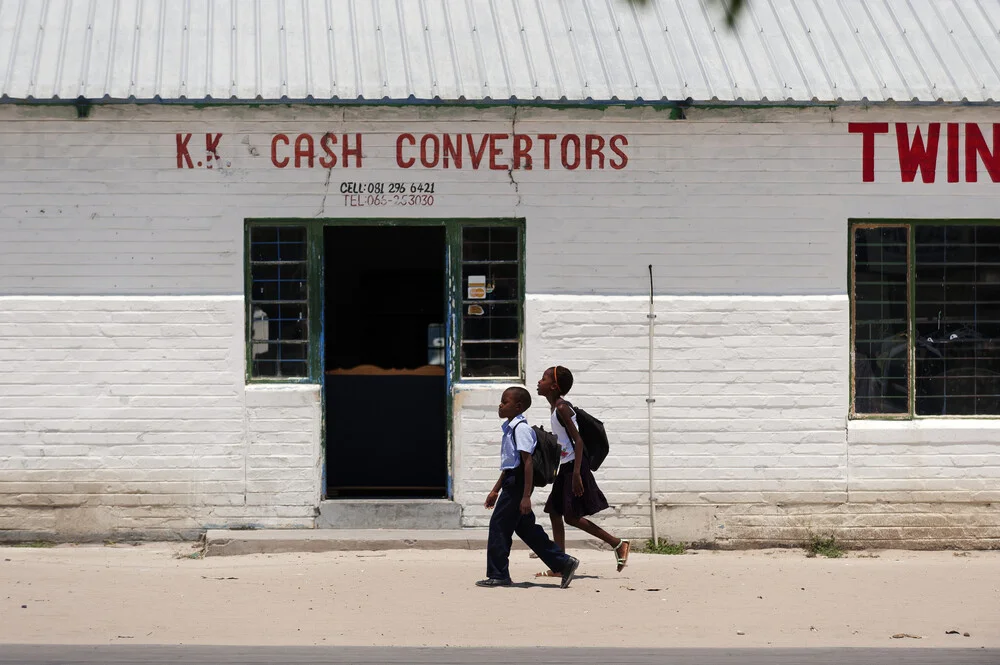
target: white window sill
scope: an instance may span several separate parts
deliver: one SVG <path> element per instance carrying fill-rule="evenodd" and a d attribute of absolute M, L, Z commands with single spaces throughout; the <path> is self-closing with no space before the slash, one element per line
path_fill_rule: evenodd
<path fill-rule="evenodd" d="M 980 442 L 996 442 L 1000 448 L 1000 418 L 992 419 L 983 418 L 972 419 L 968 418 L 954 419 L 943 418 L 937 419 L 894 420 L 849 420 L 847 430 L 849 444 L 898 444 L 938 444 Z"/>

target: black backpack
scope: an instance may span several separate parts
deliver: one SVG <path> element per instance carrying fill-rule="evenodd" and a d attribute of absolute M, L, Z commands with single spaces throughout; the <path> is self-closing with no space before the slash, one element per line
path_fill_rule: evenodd
<path fill-rule="evenodd" d="M 574 406 L 564 399 L 577 416 L 578 430 L 584 444 L 584 451 L 590 464 L 591 470 L 597 471 L 609 453 L 609 442 L 603 422 L 582 409 Z"/>
<path fill-rule="evenodd" d="M 553 482 L 558 472 L 561 458 L 561 447 L 555 434 L 547 431 L 538 426 L 531 426 L 537 442 L 532 454 L 533 470 L 533 487 L 543 487 Z M 514 430 L 525 421 L 522 420 L 514 426 Z M 511 434 L 513 440 L 514 433 L 512 429 Z"/>

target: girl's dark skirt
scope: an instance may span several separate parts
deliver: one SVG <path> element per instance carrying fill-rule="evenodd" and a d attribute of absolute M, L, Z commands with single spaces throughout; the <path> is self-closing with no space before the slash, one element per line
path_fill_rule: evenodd
<path fill-rule="evenodd" d="M 572 478 L 573 474 L 574 462 L 570 462 L 562 464 L 552 485 L 551 491 L 544 507 L 544 512 L 571 518 L 579 518 L 595 514 L 609 507 L 607 500 L 597 484 L 585 454 L 581 463 L 581 475 L 584 491 L 582 496 L 574 496 Z"/>

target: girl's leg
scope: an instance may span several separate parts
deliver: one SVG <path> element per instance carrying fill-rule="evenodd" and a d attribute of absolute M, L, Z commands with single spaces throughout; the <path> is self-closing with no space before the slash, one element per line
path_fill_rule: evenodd
<path fill-rule="evenodd" d="M 566 523 L 602 540 L 610 546 L 615 547 L 621 542 L 621 539 L 615 537 L 610 534 L 586 518 L 582 517 L 576 518 L 567 516 L 565 519 Z"/>
<path fill-rule="evenodd" d="M 565 531 L 562 516 L 555 513 L 551 513 L 550 518 L 552 529 L 552 540 L 565 552 Z"/>
<path fill-rule="evenodd" d="M 613 548 L 618 566 L 617 570 L 620 572 L 626 565 L 630 548 L 630 544 L 627 540 L 618 538 L 613 536 L 589 520 L 583 517 L 573 518 L 567 516 L 565 519 L 566 523 L 582 530 L 591 535 L 599 538 Z"/>

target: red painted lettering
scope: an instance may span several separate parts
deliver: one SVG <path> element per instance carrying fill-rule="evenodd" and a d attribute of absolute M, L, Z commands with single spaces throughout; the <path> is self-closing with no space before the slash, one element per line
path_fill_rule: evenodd
<path fill-rule="evenodd" d="M 193 134 L 182 134 L 178 133 L 176 136 L 176 150 L 177 168 L 194 168 L 188 149 L 188 144 Z"/>
<path fill-rule="evenodd" d="M 307 166 L 311 169 L 314 165 L 314 142 L 312 136 L 308 134 L 301 134 L 296 138 L 294 151 L 295 163 L 295 168 L 301 168 L 303 158 L 307 158 Z"/>
<path fill-rule="evenodd" d="M 218 150 L 218 146 L 222 136 L 221 132 L 213 135 L 206 132 L 206 150 L 209 160 L 213 159 L 217 160 L 219 159 Z"/>
<path fill-rule="evenodd" d="M 908 128 L 906 123 L 896 123 L 897 144 L 902 182 L 913 182 L 919 169 L 924 183 L 933 183 L 935 179 L 936 166 L 940 131 L 940 123 L 930 123 L 928 128 L 926 149 L 919 126 L 915 127 L 912 146 L 908 137 Z"/>
<path fill-rule="evenodd" d="M 397 165 L 401 168 L 409 168 L 413 166 L 416 161 L 416 159 L 412 157 L 405 159 L 403 157 L 403 145 L 404 141 L 409 143 L 410 147 L 416 145 L 416 138 L 411 134 L 405 133 L 398 136 L 396 142 L 396 157 Z"/>
<path fill-rule="evenodd" d="M 497 146 L 497 141 L 506 140 L 510 136 L 507 134 L 489 134 L 489 145 L 490 163 L 489 168 L 492 170 L 506 170 L 506 166 L 497 162 L 497 158 L 503 154 L 503 150 Z"/>
<path fill-rule="evenodd" d="M 619 161 L 616 162 L 614 158 L 609 159 L 609 164 L 612 169 L 619 170 L 624 169 L 628 162 L 628 155 L 620 148 L 629 144 L 626 136 L 622 135 L 615 135 L 611 137 L 609 144 L 610 149 L 619 157 Z"/>
<path fill-rule="evenodd" d="M 466 136 L 473 168 L 478 169 L 484 155 L 489 138 L 488 134 L 483 136 L 478 150 L 475 149 L 472 136 L 471 134 L 466 134 Z"/>
<path fill-rule="evenodd" d="M 1000 124 L 993 124 L 993 148 L 991 152 L 977 124 L 967 123 L 965 129 L 966 182 L 977 182 L 977 156 L 981 158 L 993 182 L 1000 181 L 1000 135 Z"/>
<path fill-rule="evenodd" d="M 328 131 L 320 140 L 320 145 L 326 156 L 319 159 L 320 166 L 328 169 L 336 166 L 337 158 L 333 148 L 337 142 L 337 137 Z"/>
<path fill-rule="evenodd" d="M 598 169 L 604 169 L 604 162 L 605 158 L 603 152 L 605 141 L 603 137 L 599 135 L 587 134 L 585 138 L 586 166 L 587 171 L 592 169 L 592 159 L 597 156 L 598 164 Z"/>
<path fill-rule="evenodd" d="M 558 137 L 554 134 L 539 134 L 537 138 L 543 142 L 543 169 L 548 170 L 550 167 L 550 143 Z"/>
<path fill-rule="evenodd" d="M 289 158 L 285 157 L 280 160 L 277 157 L 277 146 L 280 141 L 287 147 L 290 143 L 287 135 L 282 133 L 273 136 L 271 144 L 271 160 L 274 167 L 283 168 L 289 163 Z"/>
<path fill-rule="evenodd" d="M 343 167 L 348 167 L 348 161 L 351 156 L 355 157 L 355 168 L 362 168 L 362 134 L 356 132 L 355 137 L 356 148 L 349 147 L 349 135 L 344 133 L 342 141 L 342 158 L 341 162 Z"/>
<path fill-rule="evenodd" d="M 888 123 L 848 123 L 848 129 L 849 133 L 861 133 L 863 137 L 862 156 L 862 168 L 863 182 L 874 182 L 874 142 L 876 134 L 881 134 L 888 133 Z"/>
<path fill-rule="evenodd" d="M 529 136 L 522 134 L 515 134 L 513 140 L 513 168 L 516 169 L 532 170 L 532 159 L 530 152 L 532 145 L 532 141 Z"/>
<path fill-rule="evenodd" d="M 959 182 L 959 127 L 958 123 L 947 123 L 947 179 L 949 183 L 954 183 Z"/>
<path fill-rule="evenodd" d="M 561 160 L 563 168 L 570 170 L 574 170 L 580 166 L 581 160 L 581 142 L 579 136 L 572 134 L 568 134 L 563 137 L 561 143 Z M 574 145 L 572 146 L 572 160 L 570 157 L 570 144 Z"/>
<path fill-rule="evenodd" d="M 448 168 L 450 158 L 454 163 L 454 168 L 462 169 L 462 146 L 461 135 L 455 135 L 454 143 L 450 135 L 446 134 L 443 137 L 443 164 L 444 168 Z"/>
<path fill-rule="evenodd" d="M 421 164 L 427 168 L 432 168 L 438 165 L 440 157 L 440 141 L 436 134 L 425 134 L 422 138 L 420 144 L 420 155 Z M 428 146 L 433 144 L 431 157 L 428 156 Z"/>

